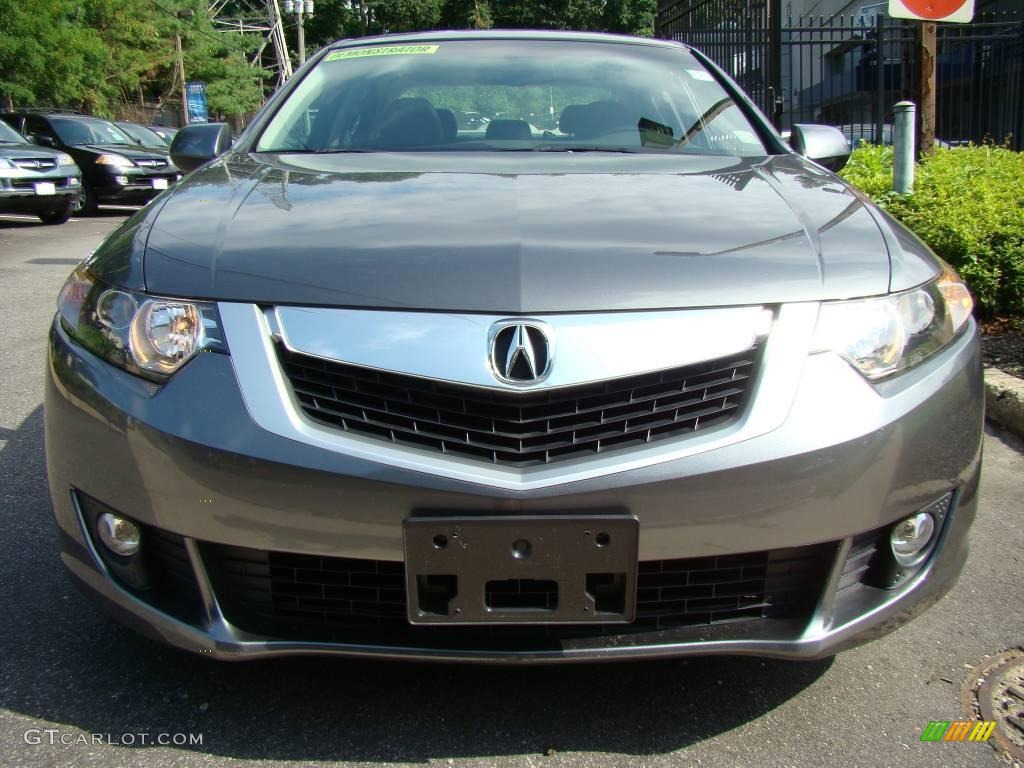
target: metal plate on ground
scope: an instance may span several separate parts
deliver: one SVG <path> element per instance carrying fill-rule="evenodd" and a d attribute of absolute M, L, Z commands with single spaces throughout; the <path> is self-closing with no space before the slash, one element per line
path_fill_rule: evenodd
<path fill-rule="evenodd" d="M 961 692 L 961 701 L 966 712 L 972 717 L 994 726 L 989 730 L 992 740 L 1001 747 L 1013 760 L 1024 761 L 1024 649 L 1012 649 L 997 654 L 972 671 Z"/>
<path fill-rule="evenodd" d="M 634 620 L 638 545 L 638 520 L 628 515 L 600 516 L 414 517 L 403 522 L 409 621 L 415 624 L 537 624 L 626 623 Z"/>

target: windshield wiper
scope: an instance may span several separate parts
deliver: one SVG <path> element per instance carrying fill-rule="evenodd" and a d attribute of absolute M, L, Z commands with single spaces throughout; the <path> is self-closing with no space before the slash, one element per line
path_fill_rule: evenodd
<path fill-rule="evenodd" d="M 695 136 L 701 132 L 713 121 L 722 114 L 725 110 L 734 105 L 733 99 L 727 96 L 714 104 L 704 113 L 687 129 L 674 146 L 678 149 L 685 145 Z"/>
<path fill-rule="evenodd" d="M 308 148 L 298 148 L 296 149 L 282 149 L 260 150 L 258 151 L 263 154 L 334 154 L 357 153 L 368 153 L 373 152 L 376 150 L 356 148 L 340 148 L 336 149 L 326 148 L 320 148 L 316 149 Z"/>
<path fill-rule="evenodd" d="M 600 152 L 630 154 L 641 153 L 642 150 L 633 148 L 621 147 L 614 147 L 579 145 L 562 146 L 558 145 L 540 145 L 526 151 L 543 152 L 563 152 L 567 153 Z"/>

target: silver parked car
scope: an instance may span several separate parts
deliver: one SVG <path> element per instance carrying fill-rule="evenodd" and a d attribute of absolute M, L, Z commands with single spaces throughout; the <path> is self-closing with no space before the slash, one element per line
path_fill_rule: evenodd
<path fill-rule="evenodd" d="M 45 414 L 49 478 L 65 564 L 82 588 L 123 621 L 166 643 L 226 660 L 309 653 L 485 661 L 552 661 L 737 652 L 804 659 L 826 656 L 896 628 L 946 593 L 964 565 L 978 487 L 984 410 L 978 336 L 968 289 L 918 239 L 834 175 L 850 151 L 837 129 L 799 124 L 786 146 L 738 87 L 700 53 L 678 43 L 581 33 L 453 32 L 369 38 L 327 46 L 280 91 L 232 147 L 227 125 L 186 126 L 171 145 L 173 161 L 190 175 L 110 235 L 63 287 L 51 331 Z M 502 116 L 470 131 L 453 116 L 484 111 Z M 531 131 L 529 115 L 556 113 L 558 131 Z"/>
<path fill-rule="evenodd" d="M 72 156 L 58 150 L 36 146 L 4 122 L 0 121 L 0 213 L 24 213 L 36 215 L 46 224 L 58 224 L 66 222 L 71 216 L 81 189 L 81 173 Z"/>

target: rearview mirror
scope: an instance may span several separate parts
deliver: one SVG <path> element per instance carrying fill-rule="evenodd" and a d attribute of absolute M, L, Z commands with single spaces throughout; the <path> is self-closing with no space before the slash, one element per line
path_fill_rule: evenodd
<path fill-rule="evenodd" d="M 232 133 L 229 125 L 222 123 L 207 123 L 188 126 L 178 131 L 171 144 L 170 151 L 172 161 L 181 171 L 189 172 L 218 156 L 231 146 Z"/>
<path fill-rule="evenodd" d="M 49 136 L 45 135 L 36 134 L 32 136 L 32 140 L 38 145 L 42 146 L 53 147 L 55 146 L 55 142 L 53 138 Z"/>
<path fill-rule="evenodd" d="M 832 126 L 809 124 L 794 124 L 792 129 L 789 141 L 791 147 L 800 155 L 815 162 L 832 171 L 839 171 L 846 165 L 851 151 L 846 138 L 840 130 Z"/>

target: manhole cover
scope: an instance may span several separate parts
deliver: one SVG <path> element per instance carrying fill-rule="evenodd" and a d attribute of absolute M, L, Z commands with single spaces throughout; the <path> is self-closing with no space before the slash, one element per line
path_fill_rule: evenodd
<path fill-rule="evenodd" d="M 962 694 L 962 703 L 969 714 L 978 719 L 997 723 L 991 737 L 1015 760 L 1024 762 L 1024 650 L 1011 650 L 996 655 L 974 670 L 964 686 Z"/>

